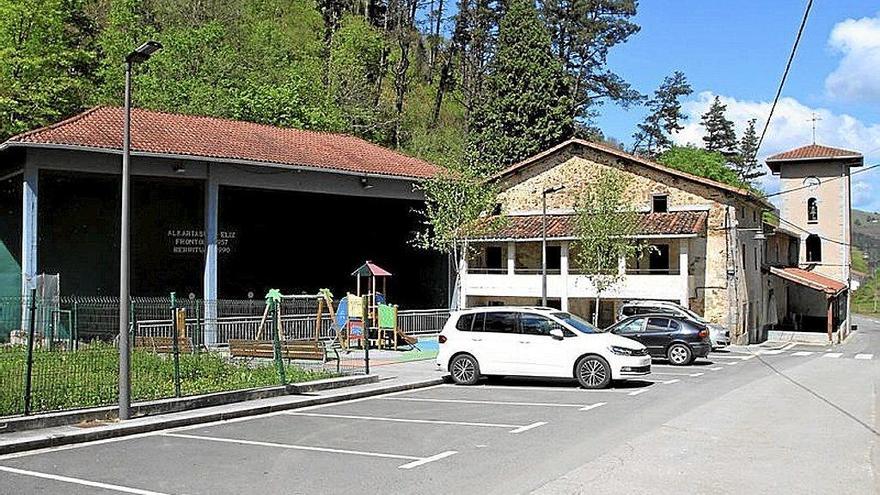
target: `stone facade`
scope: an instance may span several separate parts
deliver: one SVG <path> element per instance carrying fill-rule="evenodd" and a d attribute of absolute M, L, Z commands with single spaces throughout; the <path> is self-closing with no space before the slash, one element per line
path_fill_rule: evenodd
<path fill-rule="evenodd" d="M 766 312 L 761 271 L 763 247 L 755 235 L 762 226 L 762 210 L 773 208 L 750 194 L 635 159 L 573 141 L 530 163 L 500 177 L 501 192 L 498 199 L 505 214 L 541 212 L 542 191 L 548 187 L 564 185 L 565 189 L 547 196 L 547 211 L 574 209 L 585 186 L 595 180 L 603 169 L 613 168 L 623 173 L 628 180 L 627 196 L 632 198 L 632 207 L 650 212 L 653 195 L 666 195 L 669 211 L 700 210 L 709 212 L 705 236 L 689 240 L 689 273 L 694 277 L 689 296 L 690 307 L 711 321 L 725 325 L 730 329 L 732 338 L 739 343 L 755 341 L 764 322 Z"/>

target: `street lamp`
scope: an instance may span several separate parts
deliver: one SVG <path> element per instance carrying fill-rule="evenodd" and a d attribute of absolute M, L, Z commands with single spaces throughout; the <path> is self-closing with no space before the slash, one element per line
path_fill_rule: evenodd
<path fill-rule="evenodd" d="M 130 188 L 130 138 L 131 116 L 131 74 L 133 64 L 145 62 L 154 53 L 163 47 L 159 42 L 147 41 L 125 57 L 124 127 L 123 134 L 121 193 L 120 266 L 119 327 L 119 375 L 118 379 L 119 403 L 118 415 L 120 420 L 130 419 L 130 355 L 129 351 L 130 301 L 129 277 L 130 263 L 129 234 Z"/>
<path fill-rule="evenodd" d="M 542 191 L 542 306 L 547 307 L 547 250 L 546 227 L 546 220 L 547 210 L 546 201 L 547 195 L 558 192 L 564 189 L 565 185 L 556 185 L 558 186 L 548 187 Z"/>

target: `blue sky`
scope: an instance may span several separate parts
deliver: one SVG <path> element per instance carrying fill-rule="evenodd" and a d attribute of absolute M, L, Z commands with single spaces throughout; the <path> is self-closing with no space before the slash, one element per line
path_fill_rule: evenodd
<path fill-rule="evenodd" d="M 753 116 L 761 126 L 766 118 L 805 6 L 805 0 L 642 0 L 636 22 L 643 28 L 627 43 L 614 48 L 609 57 L 611 67 L 644 94 L 650 94 L 667 74 L 679 69 L 686 74 L 695 92 L 682 104 L 689 117 L 686 128 L 675 138 L 679 143 L 698 142 L 702 133 L 698 118 L 716 94 L 721 96 L 740 132 Z M 866 0 L 815 1 L 796 58 L 759 157 L 812 142 L 810 116 L 815 111 L 822 119 L 817 125 L 817 143 L 862 151 L 866 156 L 866 164 L 880 163 L 880 3 Z M 597 122 L 606 134 L 629 143 L 635 126 L 644 116 L 644 108 L 637 107 L 625 110 L 610 104 L 603 108 Z M 880 196 L 871 192 L 880 189 L 880 168 L 854 177 L 854 207 L 880 211 Z M 762 185 L 769 192 L 777 189 L 776 180 L 769 176 Z"/>

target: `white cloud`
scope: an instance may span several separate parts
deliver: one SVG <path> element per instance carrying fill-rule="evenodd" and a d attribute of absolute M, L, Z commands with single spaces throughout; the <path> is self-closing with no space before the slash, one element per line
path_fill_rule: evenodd
<path fill-rule="evenodd" d="M 767 156 L 808 144 L 812 142 L 811 119 L 814 113 L 820 120 L 816 124 L 816 139 L 819 144 L 858 151 L 864 153 L 866 165 L 880 162 L 880 123 L 867 124 L 847 114 L 837 114 L 826 108 L 811 108 L 790 97 L 780 98 L 759 154 L 759 160 L 763 161 Z M 681 106 L 688 118 L 685 128 L 672 138 L 676 143 L 702 145 L 703 128 L 700 124 L 700 116 L 707 111 L 715 96 L 714 92 L 700 92 L 695 99 L 684 101 Z M 771 102 L 739 100 L 725 96 L 720 96 L 721 101 L 727 106 L 727 118 L 734 122 L 737 133 L 740 137 L 750 119 L 756 118 L 759 136 L 765 120 L 770 110 Z M 871 194 L 880 189 L 880 168 L 854 177 L 854 187 L 853 203 L 855 207 L 880 211 L 880 195 Z M 778 190 L 778 180 L 767 172 L 761 184 L 765 191 L 772 192 Z"/>
<path fill-rule="evenodd" d="M 828 41 L 831 48 L 843 56 L 838 67 L 825 78 L 825 88 L 830 97 L 841 100 L 859 102 L 875 102 L 880 101 L 880 44 L 880 15 L 872 18 L 848 19 L 837 24 L 833 28 Z"/>

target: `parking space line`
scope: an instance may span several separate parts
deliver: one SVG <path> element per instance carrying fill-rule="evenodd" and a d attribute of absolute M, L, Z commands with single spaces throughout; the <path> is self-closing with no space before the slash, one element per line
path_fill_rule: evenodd
<path fill-rule="evenodd" d="M 650 390 L 647 388 L 643 388 L 641 389 L 629 392 L 628 395 L 630 396 L 634 396 L 639 395 L 648 391 Z"/>
<path fill-rule="evenodd" d="M 297 445 L 272 442 L 255 441 L 251 440 L 216 437 L 175 433 L 164 433 L 163 436 L 195 440 L 199 440 L 234 444 L 278 448 L 285 449 L 354 455 L 403 460 L 414 461 L 423 460 L 423 457 L 405 455 L 343 449 Z"/>
<path fill-rule="evenodd" d="M 74 484 L 124 493 L 139 495 L 169 495 L 161 492 L 140 489 L 118 485 L 92 481 L 83 479 L 45 473 L 15 468 L 4 466 L 0 466 L 0 471 L 27 476 Z"/>
<path fill-rule="evenodd" d="M 776 355 L 780 354 L 784 352 L 784 350 L 780 349 L 776 349 L 772 350 L 761 350 L 756 353 L 756 354 L 761 355 Z"/>
<path fill-rule="evenodd" d="M 606 402 L 600 402 L 598 403 L 597 403 L 585 406 L 582 408 L 578 410 L 582 411 L 586 411 L 599 407 L 603 406 L 607 404 Z"/>
<path fill-rule="evenodd" d="M 720 367 L 716 367 L 708 368 L 712 371 L 718 371 L 723 369 L 723 367 L 722 367 L 718 366 Z"/>
<path fill-rule="evenodd" d="M 680 382 L 680 380 L 678 379 L 670 379 L 672 380 L 663 381 L 660 383 L 667 384 L 672 384 Z"/>
<path fill-rule="evenodd" d="M 676 373 L 656 372 L 652 372 L 653 375 L 672 376 L 679 376 L 698 377 L 703 375 L 705 374 L 701 372 L 695 373 Z"/>
<path fill-rule="evenodd" d="M 827 353 L 822 355 L 824 356 L 822 357 L 829 358 L 838 358 L 843 355 L 841 354 L 843 353 Z"/>
<path fill-rule="evenodd" d="M 733 366 L 739 364 L 739 362 L 727 362 L 729 363 L 725 363 L 729 366 Z"/>
<path fill-rule="evenodd" d="M 516 386 L 494 385 L 481 385 L 469 387 L 460 387 L 453 385 L 448 385 L 448 387 L 455 387 L 461 390 L 477 390 L 481 389 L 500 390 L 515 390 L 538 391 L 562 391 L 575 392 L 583 394 L 587 393 L 600 392 L 627 393 L 627 390 L 615 389 L 589 389 L 589 390 L 578 387 L 560 387 L 556 386 L 552 387 L 528 386 Z"/>
<path fill-rule="evenodd" d="M 481 427 L 509 428 L 513 428 L 517 430 L 527 426 L 536 427 L 532 425 L 522 425 L 502 424 L 488 423 L 466 422 L 421 419 L 405 418 L 395 418 L 372 416 L 365 416 L 332 414 L 311 413 L 291 412 L 286 412 L 285 414 L 297 416 L 361 420 L 396 422 L 405 423 L 428 424 Z"/>
<path fill-rule="evenodd" d="M 400 469 L 410 469 L 432 462 L 448 457 L 457 453 L 457 451 L 446 451 L 441 453 L 415 461 L 399 466 L 397 467 Z"/>
<path fill-rule="evenodd" d="M 873 358 L 873 354 L 857 354 L 855 357 L 855 359 L 860 360 L 872 360 Z"/>
<path fill-rule="evenodd" d="M 513 430 L 509 433 L 515 434 L 520 433 L 539 427 L 547 424 L 547 422 L 536 422 L 529 425 L 523 426 Z"/>
<path fill-rule="evenodd" d="M 811 351 L 799 351 L 791 354 L 793 356 L 803 357 L 804 356 L 809 356 L 815 353 Z"/>
<path fill-rule="evenodd" d="M 747 360 L 752 358 L 752 355 L 744 356 L 720 355 L 712 354 L 708 356 L 708 358 L 713 359 L 730 359 Z"/>
<path fill-rule="evenodd" d="M 473 400 L 461 399 L 454 399 L 402 397 L 381 397 L 382 400 L 410 401 L 415 402 L 422 402 L 470 404 L 496 405 L 509 406 L 525 406 L 548 407 L 577 408 L 580 410 L 588 410 L 584 404 L 558 403 L 530 402 L 496 401 Z"/>

